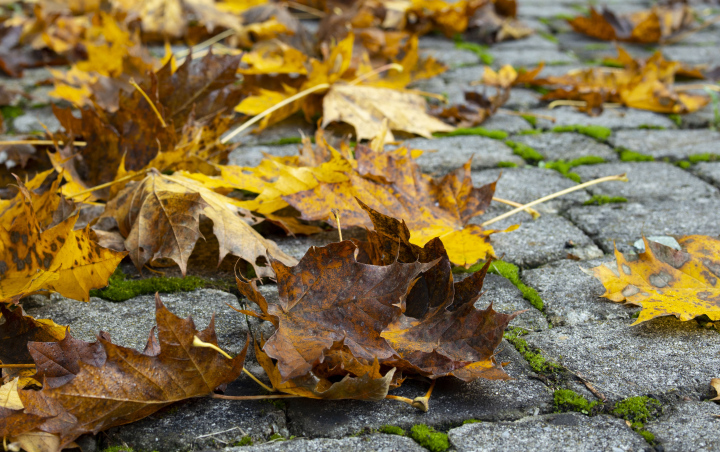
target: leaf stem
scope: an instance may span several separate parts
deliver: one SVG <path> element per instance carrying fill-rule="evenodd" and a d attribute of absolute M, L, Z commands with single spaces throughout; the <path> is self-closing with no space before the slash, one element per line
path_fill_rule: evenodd
<path fill-rule="evenodd" d="M 233 359 L 229 354 L 214 344 L 202 341 L 196 336 L 194 336 L 192 345 L 195 347 L 208 348 L 215 350 L 224 356 L 228 359 Z M 269 387 L 262 382 L 244 367 L 241 370 L 257 383 L 266 390 L 270 392 L 276 392 L 273 388 Z"/>
<path fill-rule="evenodd" d="M 389 70 L 394 69 L 400 72 L 404 70 L 403 66 L 397 63 L 391 63 L 379 67 L 367 73 L 363 74 L 355 79 L 348 84 L 351 85 L 355 85 L 373 76 Z"/>
<path fill-rule="evenodd" d="M 513 207 L 519 207 L 523 206 L 522 204 L 512 201 L 496 197 L 493 197 L 492 200 L 501 203 L 512 206 Z M 533 219 L 536 219 L 542 215 L 537 211 L 531 208 L 526 208 L 525 211 L 533 217 Z"/>
<path fill-rule="evenodd" d="M 12 140 L 8 141 L 0 141 L 0 146 L 5 145 L 16 145 L 20 144 L 41 145 L 53 145 L 56 143 L 51 140 Z M 79 147 L 86 146 L 88 142 L 82 141 L 73 141 L 72 144 Z M 59 145 L 64 145 L 65 143 L 61 141 L 57 141 Z"/>
<path fill-rule="evenodd" d="M 343 241 L 342 234 L 340 219 L 340 214 L 338 210 L 336 209 L 332 209 L 332 213 L 334 214 L 337 224 L 338 231 L 339 235 L 339 238 L 341 242 Z"/>
<path fill-rule="evenodd" d="M 314 92 L 331 87 L 326 82 L 307 89 L 290 97 L 290 98 L 284 100 L 257 115 L 234 130 L 220 140 L 221 144 L 225 144 L 231 140 L 231 139 L 262 119 L 270 114 L 286 105 L 291 103 Z"/>
<path fill-rule="evenodd" d="M 481 226 L 485 227 L 489 225 L 502 220 L 518 213 L 528 208 L 575 191 L 583 189 L 589 186 L 605 182 L 614 181 L 621 181 L 626 182 L 629 180 L 624 172 L 623 174 L 612 176 L 608 176 L 592 180 L 546 196 L 531 202 L 523 205 L 503 214 L 482 223 Z"/>
<path fill-rule="evenodd" d="M 188 56 L 192 52 L 196 52 L 212 45 L 232 35 L 236 34 L 236 30 L 232 29 L 228 29 L 188 49 L 180 51 L 174 54 L 176 58 L 183 58 Z"/>
<path fill-rule="evenodd" d="M 165 121 L 155 105 L 151 100 L 147 93 L 131 78 L 128 82 L 139 91 L 149 104 L 161 123 L 162 127 L 164 128 L 168 127 Z"/>
<path fill-rule="evenodd" d="M 90 193 L 94 191 L 100 190 L 111 186 L 131 179 L 143 173 L 147 172 L 147 170 L 135 172 L 122 177 L 113 181 L 93 187 L 87 189 L 82 191 L 66 197 L 66 198 L 70 199 L 84 195 Z"/>
<path fill-rule="evenodd" d="M 269 392 L 276 392 L 276 390 L 266 385 L 244 367 L 243 367 L 242 371 L 247 375 L 254 381 L 262 387 Z"/>

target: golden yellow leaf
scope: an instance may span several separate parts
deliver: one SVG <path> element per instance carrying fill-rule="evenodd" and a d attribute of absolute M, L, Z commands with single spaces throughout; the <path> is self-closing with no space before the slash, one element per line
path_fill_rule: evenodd
<path fill-rule="evenodd" d="M 237 72 L 244 74 L 288 74 L 292 73 L 301 74 L 307 74 L 307 68 L 305 67 L 308 57 L 302 52 L 278 40 L 261 41 L 254 47 L 252 51 L 243 54 L 242 61 L 243 65 Z"/>
<path fill-rule="evenodd" d="M 645 245 L 645 251 L 639 254 L 637 260 L 630 260 L 617 250 L 615 252 L 617 267 L 606 264 L 592 269 L 591 273 L 602 282 L 607 290 L 602 296 L 616 302 L 626 302 L 643 307 L 635 325 L 656 317 L 673 315 L 684 321 L 690 320 L 701 315 L 706 315 L 713 321 L 720 320 L 720 287 L 718 283 L 718 267 L 720 260 L 720 240 L 706 236 L 685 236 L 677 239 L 682 248 L 681 252 L 666 246 L 643 238 Z"/>
<path fill-rule="evenodd" d="M 19 397 L 18 392 L 18 378 L 14 378 L 14 379 L 5 384 L 0 387 L 0 407 L 3 408 L 15 410 L 23 409 L 24 407 Z"/>
<path fill-rule="evenodd" d="M 432 133 L 453 131 L 453 127 L 431 116 L 426 113 L 427 104 L 423 97 L 412 92 L 366 86 L 334 84 L 324 98 L 323 103 L 323 127 L 334 121 L 350 123 L 355 129 L 357 140 L 371 139 L 378 135 L 382 129 L 383 120 L 387 119 L 389 123 L 389 128 L 432 138 Z M 385 142 L 394 141 L 393 133 L 387 132 Z"/>
<path fill-rule="evenodd" d="M 720 400 L 720 378 L 713 378 L 710 383 L 712 388 L 714 389 L 716 393 L 716 397 L 712 399 L 709 399 L 715 401 Z"/>

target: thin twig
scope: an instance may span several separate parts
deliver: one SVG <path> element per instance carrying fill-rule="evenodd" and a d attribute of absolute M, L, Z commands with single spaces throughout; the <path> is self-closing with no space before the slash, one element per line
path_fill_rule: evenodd
<path fill-rule="evenodd" d="M 194 53 L 212 45 L 226 38 L 236 34 L 236 30 L 228 29 L 206 40 L 188 49 L 180 51 L 175 54 L 176 58 L 183 58 L 187 56 L 192 52 L 194 55 Z"/>
<path fill-rule="evenodd" d="M 99 190 L 106 188 L 111 186 L 131 179 L 147 171 L 140 171 L 138 172 L 132 173 L 110 182 L 93 187 L 87 189 L 77 193 L 65 197 L 69 199 L 75 198 Z"/>
<path fill-rule="evenodd" d="M 554 123 L 556 122 L 556 118 L 551 116 L 527 112 L 520 112 L 512 110 L 504 109 L 498 109 L 498 113 L 505 114 L 513 116 L 518 116 L 522 117 L 527 116 L 536 118 L 549 120 Z"/>
<path fill-rule="evenodd" d="M 607 399 L 604 394 L 597 390 L 592 383 L 579 373 L 575 372 L 571 370 L 566 369 L 571 373 L 577 377 L 586 387 L 589 390 L 599 399 L 603 402 L 606 402 Z"/>
<path fill-rule="evenodd" d="M 22 144 L 37 145 L 53 145 L 56 143 L 51 140 L 12 140 L 8 141 L 0 141 L 0 146 L 5 145 L 18 145 Z M 82 141 L 73 141 L 72 144 L 79 147 L 86 146 L 88 142 Z M 63 146 L 65 143 L 61 141 L 58 141 L 57 144 Z"/>
<path fill-rule="evenodd" d="M 220 434 L 229 432 L 235 430 L 240 430 L 240 431 L 243 435 L 247 436 L 247 434 L 242 428 L 238 427 L 233 427 L 233 428 L 218 432 L 216 432 L 195 437 L 195 439 L 199 439 L 207 437 L 219 435 Z"/>
<path fill-rule="evenodd" d="M 513 207 L 522 207 L 523 205 L 519 203 L 501 198 L 493 197 L 492 200 L 501 203 L 512 206 Z M 531 208 L 525 209 L 525 211 L 529 214 L 535 219 L 541 216 L 541 214 L 537 211 Z"/>
<path fill-rule="evenodd" d="M 337 224 L 338 234 L 339 232 L 339 238 L 341 242 L 343 241 L 342 234 L 340 218 L 340 214 L 338 210 L 336 209 L 332 209 L 332 213 L 334 214 Z"/>
<path fill-rule="evenodd" d="M 289 7 L 321 18 L 326 16 L 326 12 L 292 1 L 286 1 L 287 6 Z"/>
<path fill-rule="evenodd" d="M 221 144 L 225 144 L 231 140 L 232 138 L 249 128 L 249 127 L 280 108 L 314 92 L 329 88 L 330 84 L 324 83 L 307 89 L 288 98 L 257 115 L 234 130 L 220 140 Z"/>
<path fill-rule="evenodd" d="M 550 200 L 593 185 L 605 182 L 614 181 L 623 181 L 627 183 L 628 179 L 625 173 L 613 176 L 608 176 L 592 180 L 546 196 L 521 206 L 512 210 L 487 221 L 481 224 L 482 227 L 485 227 L 496 222 L 500 221 L 526 209 Z"/>
<path fill-rule="evenodd" d="M 553 109 L 560 106 L 566 106 L 587 107 L 587 101 L 573 100 L 557 100 L 550 103 L 547 107 L 549 109 Z M 616 103 L 603 103 L 602 106 L 609 109 L 622 107 L 622 104 Z"/>

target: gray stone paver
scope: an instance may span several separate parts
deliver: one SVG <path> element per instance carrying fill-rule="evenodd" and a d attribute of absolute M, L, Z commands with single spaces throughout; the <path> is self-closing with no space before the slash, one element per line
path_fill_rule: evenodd
<path fill-rule="evenodd" d="M 632 320 L 625 319 L 597 321 L 559 327 L 525 336 L 529 344 L 540 349 L 548 357 L 561 363 L 571 370 L 580 373 L 610 400 L 615 401 L 630 397 L 652 394 L 662 399 L 691 397 L 696 400 L 707 393 L 710 379 L 717 376 L 717 357 L 720 352 L 720 335 L 715 331 L 703 328 L 694 321 L 682 322 L 673 317 L 663 317 L 632 326 Z M 598 303 L 606 302 L 598 299 Z"/>
<path fill-rule="evenodd" d="M 666 452 L 678 452 L 692 450 L 699 452 L 708 452 L 720 450 L 720 438 L 717 434 L 717 429 L 720 422 L 720 405 L 710 402 L 687 401 L 678 404 L 671 408 L 660 418 L 647 424 L 646 429 L 654 434 L 657 440 L 663 447 Z"/>
<path fill-rule="evenodd" d="M 605 415 L 590 417 L 575 413 L 565 413 L 531 417 L 515 422 L 476 423 L 453 429 L 448 432 L 449 439 L 458 452 L 520 452 L 530 450 L 571 452 L 618 451 L 643 451 L 647 446 L 646 442 L 619 419 Z"/>
<path fill-rule="evenodd" d="M 508 132 L 511 140 L 529 145 L 550 161 L 599 155 L 609 163 L 574 167 L 583 180 L 626 172 L 631 181 L 597 185 L 535 207 L 543 215 L 534 221 L 525 213 L 491 226 L 499 230 L 519 222 L 519 230 L 490 236 L 497 256 L 521 267 L 521 281 L 537 290 L 544 302 L 543 312 L 536 310 L 507 279 L 489 274 L 477 307 L 493 302 L 499 312 L 525 311 L 510 324 L 532 331 L 524 338 L 548 357 L 583 375 L 613 402 L 629 396 L 652 394 L 663 401 L 663 415 L 645 425 L 656 437 L 658 451 L 720 450 L 717 437 L 719 405 L 703 401 L 711 396 L 708 379 L 719 376 L 717 358 L 720 351 L 720 335 L 693 322 L 680 322 L 670 317 L 631 327 L 637 308 L 599 298 L 605 289 L 595 278 L 581 270 L 612 261 L 613 244 L 627 252 L 640 237 L 691 234 L 720 235 L 720 162 L 698 162 L 685 169 L 663 162 L 619 162 L 618 147 L 673 162 L 704 153 L 719 154 L 720 133 L 709 129 L 716 120 L 711 106 L 679 118 L 637 109 L 608 109 L 595 118 L 568 106 L 549 110 L 538 92 L 518 85 L 503 108 L 537 115 L 534 126 L 521 117 L 500 112 L 480 127 Z M 288 400 L 283 404 L 196 399 L 163 410 L 139 422 L 113 429 L 100 439 L 82 438 L 83 447 L 126 444 L 140 450 L 164 452 L 177 450 L 278 451 L 425 451 L 410 438 L 369 432 L 387 423 L 407 428 L 422 422 L 449 433 L 453 451 L 653 450 L 622 420 L 605 415 L 589 417 L 574 413 L 552 414 L 552 390 L 558 387 L 544 383 L 510 344 L 504 342 L 497 357 L 514 380 L 464 383 L 451 379 L 439 380 L 426 415 L 398 402 Z M 476 135 L 433 139 L 414 138 L 404 142 L 408 147 L 427 150 L 417 162 L 425 173 L 440 176 L 472 159 L 474 184 L 493 182 L 502 172 L 496 195 L 522 204 L 576 184 L 557 172 L 526 162 L 502 141 Z M 541 33 L 553 32 L 556 42 L 539 33 L 524 40 L 506 42 L 487 47 L 495 69 L 505 64 L 530 68 L 545 60 L 542 77 L 597 65 L 600 58 L 615 55 L 614 45 L 574 33 L 563 17 L 577 15 L 584 3 L 571 0 L 520 0 L 518 17 Z M 154 322 L 152 295 L 112 304 L 95 298 L 88 304 L 56 298 L 46 302 L 37 298 L 27 306 L 29 314 L 69 325 L 76 337 L 92 341 L 100 325 L 117 343 L 141 349 Z M 421 53 L 443 61 L 452 69 L 436 78 L 415 82 L 411 88 L 447 96 L 451 104 L 464 101 L 464 91 L 483 92 L 484 87 L 470 84 L 482 78 L 485 65 L 473 51 L 458 49 L 454 41 L 436 34 L 420 38 Z M 193 315 L 199 328 L 206 326 L 214 310 L 220 345 L 234 354 L 241 350 L 249 327 L 246 319 L 225 305 L 239 306 L 236 296 L 212 289 L 161 296 L 169 308 L 181 316 Z M 315 127 L 297 114 L 259 134 L 246 134 L 232 140 L 243 144 L 231 153 L 228 164 L 255 167 L 266 153 L 279 156 L 295 155 L 298 144 L 276 145 L 279 140 L 313 135 Z M 55 130 L 59 127 L 47 106 L 50 87 L 41 84 L 52 77 L 48 69 L 30 69 L 21 80 L 1 79 L 5 87 L 26 92 L 31 98 L 12 100 L 26 110 L 10 124 L 9 134 L 41 131 L 40 122 Z M 720 28 L 714 27 L 690 35 L 681 42 L 661 48 L 664 56 L 691 64 L 720 65 Z M 299 258 L 310 248 L 339 240 L 333 229 L 310 237 L 272 237 L 286 253 Z M 613 130 L 607 144 L 577 133 L 551 133 L 554 126 L 597 125 Z M 226 394 L 246 395 L 263 393 L 245 375 L 227 387 Z M 604 0 L 617 13 L 650 7 L 650 0 Z M 630 202 L 597 206 L 582 205 L 593 195 L 625 196 Z M 413 398 L 427 390 L 426 382 L 408 381 L 395 394 Z M 510 209 L 494 202 L 486 214 L 471 221 L 478 224 Z M 655 46 L 624 45 L 633 56 L 648 57 Z M 267 338 L 274 331 L 270 325 L 252 320 L 249 328 Z M 592 394 L 576 380 L 559 383 L 592 399 Z M 264 374 L 250 349 L 246 367 L 258 375 Z M 277 299 L 277 287 L 270 282 L 260 289 L 271 300 Z M 363 228 L 343 230 L 344 238 L 365 238 Z M 297 439 L 262 444 L 274 433 Z M 232 447 L 248 434 L 256 446 Z M 465 420 L 473 418 L 485 422 L 457 427 Z M 520 134 L 536 127 L 542 134 Z M 518 168 L 497 168 L 501 164 L 514 163 Z M 318 21 L 305 21 L 308 26 L 316 28 Z"/>
<path fill-rule="evenodd" d="M 623 130 L 617 132 L 610 137 L 609 141 L 614 147 L 627 149 L 659 159 L 668 158 L 672 160 L 682 160 L 691 155 L 702 154 L 720 154 L 718 143 L 720 139 L 720 132 L 705 130 Z"/>

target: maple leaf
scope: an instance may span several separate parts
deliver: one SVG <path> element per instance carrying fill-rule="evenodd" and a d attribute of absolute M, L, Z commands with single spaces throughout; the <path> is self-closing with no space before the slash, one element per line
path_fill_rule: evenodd
<path fill-rule="evenodd" d="M 355 151 L 357 162 L 357 171 L 350 174 L 348 182 L 334 183 L 320 183 L 313 189 L 283 196 L 284 200 L 302 214 L 301 218 L 308 221 L 330 219 L 331 209 L 338 209 L 344 226 L 371 226 L 368 218 L 355 200 L 357 198 L 375 210 L 389 216 L 406 219 L 412 235 L 412 242 L 421 245 L 436 237 L 440 237 L 447 249 L 451 261 L 459 265 L 471 265 L 477 261 L 493 255 L 492 247 L 489 242 L 489 235 L 498 231 L 484 230 L 481 226 L 468 223 L 471 218 L 483 213 L 491 201 L 495 188 L 495 182 L 479 188 L 473 186 L 470 174 L 470 160 L 462 167 L 438 180 L 422 174 L 421 170 L 407 149 L 401 148 L 392 152 L 375 152 L 366 146 L 358 145 Z"/>
<path fill-rule="evenodd" d="M 177 263 L 184 275 L 186 271 L 188 260 L 196 243 L 202 236 L 200 232 L 200 216 L 213 221 L 213 231 L 219 243 L 219 264 L 228 253 L 251 262 L 258 276 L 272 276 L 269 268 L 258 265 L 257 260 L 261 257 L 267 259 L 273 257 L 291 265 L 296 261 L 280 250 L 274 242 L 265 239 L 249 225 L 257 221 L 249 212 L 235 205 L 236 201 L 211 191 L 196 181 L 179 176 L 167 176 L 151 171 L 142 182 L 133 182 L 107 204 L 104 216 L 114 218 L 121 234 L 125 239 L 124 245 L 137 268 L 141 269 L 146 263 L 166 257 Z"/>
<path fill-rule="evenodd" d="M 79 370 L 72 379 L 46 384 L 40 391 L 26 390 L 18 392 L 26 415 L 46 418 L 33 430 L 17 430 L 10 433 L 10 442 L 26 434 L 40 432 L 51 435 L 58 440 L 57 451 L 67 446 L 79 436 L 86 433 L 96 433 L 111 427 L 139 420 L 174 402 L 210 394 L 217 388 L 236 379 L 242 370 L 248 343 L 240 354 L 232 359 L 223 358 L 213 349 L 193 346 L 195 339 L 218 346 L 213 319 L 205 330 L 197 331 L 191 317 L 183 320 L 171 313 L 156 294 L 157 343 L 150 343 L 145 353 L 113 344 L 101 335 L 97 339 L 103 353 L 96 353 L 90 361 L 85 360 L 82 353 L 76 353 L 73 349 L 65 350 L 69 356 L 45 355 L 50 359 L 58 359 L 58 363 L 77 359 L 75 365 Z M 43 351 L 44 344 L 35 344 L 36 351 Z M 85 344 L 89 348 L 97 348 L 97 344 Z"/>
<path fill-rule="evenodd" d="M 279 360 L 278 369 L 283 381 L 306 375 L 316 363 L 322 362 L 323 353 L 336 342 L 343 341 L 353 355 L 367 360 L 391 358 L 393 351 L 379 335 L 380 331 L 395 318 L 400 311 L 399 306 L 416 276 L 432 265 L 417 263 L 404 264 L 396 263 L 386 266 L 370 266 L 357 262 L 354 256 L 357 248 L 351 241 L 345 241 L 324 246 L 311 248 L 295 267 L 288 267 L 277 261 L 271 261 L 278 281 L 280 296 L 279 304 L 268 304 L 253 284 L 238 280 L 238 289 L 250 299 L 258 300 L 264 315 L 278 325 L 278 329 L 262 348 L 269 357 Z"/>
<path fill-rule="evenodd" d="M 434 266 L 422 273 L 406 297 L 403 313 L 386 328 L 381 334 L 399 354 L 401 360 L 385 364 L 396 366 L 400 369 L 434 378 L 451 374 L 468 382 L 480 377 L 491 379 L 505 379 L 509 378 L 494 360 L 494 351 L 499 345 L 508 322 L 521 312 L 510 315 L 496 313 L 492 308 L 492 303 L 484 310 L 475 309 L 474 304 L 481 295 L 483 281 L 491 262 L 487 262 L 482 269 L 460 282 L 454 283 L 449 259 L 442 242 L 438 239 L 431 240 L 422 248 L 412 243 L 410 231 L 404 222 L 382 214 L 360 203 L 371 219 L 375 230 L 368 232 L 368 244 L 359 243 L 369 262 L 375 265 L 386 265 L 392 258 L 402 262 L 439 262 Z"/>
<path fill-rule="evenodd" d="M 23 313 L 23 309 L 19 307 L 11 311 L 0 303 L 0 317 L 5 321 L 0 326 L 0 362 L 7 364 L 25 364 L 32 363 L 32 358 L 28 350 L 28 342 L 56 342 L 62 340 L 66 335 L 67 327 L 58 325 L 48 319 L 36 319 Z"/>
<path fill-rule="evenodd" d="M 596 115 L 603 111 L 603 103 L 618 103 L 631 107 L 663 113 L 688 113 L 696 111 L 705 106 L 710 101 L 707 96 L 678 92 L 673 87 L 676 74 L 702 78 L 700 71 L 685 68 L 678 62 L 666 61 L 658 51 L 646 61 L 635 61 L 623 48 L 619 47 L 617 62 L 623 65 L 624 69 L 592 68 L 572 71 L 565 75 L 537 79 L 533 78 L 539 71 L 540 67 L 524 75 L 521 82 L 552 89 L 541 98 L 547 100 L 565 99 L 585 101 L 585 105 L 579 108 L 592 115 Z"/>
<path fill-rule="evenodd" d="M 40 50 L 32 50 L 20 49 L 23 30 L 23 26 L 9 26 L 0 22 L 0 71 L 11 77 L 21 77 L 23 69 L 39 67 L 50 65 L 66 64 L 65 58 L 58 56 L 51 52 L 47 52 Z"/>
<path fill-rule="evenodd" d="M 605 265 L 588 270 L 604 284 L 606 291 L 602 296 L 616 302 L 625 302 L 643 307 L 634 325 L 662 316 L 673 315 L 681 320 L 686 321 L 702 315 L 707 315 L 712 321 L 720 320 L 720 291 L 717 286 L 718 267 L 716 263 L 720 254 L 720 239 L 704 236 L 684 236 L 676 239 L 683 250 L 678 250 L 643 238 L 645 248 L 636 261 L 629 260 L 616 249 L 615 254 L 617 267 Z"/>
<path fill-rule="evenodd" d="M 638 11 L 627 15 L 618 15 L 605 7 L 600 14 L 592 6 L 590 10 L 590 17 L 578 17 L 568 20 L 569 23 L 576 32 L 585 34 L 602 40 L 641 43 L 657 43 L 692 23 L 694 19 L 693 9 L 686 5 L 662 7 L 656 6 L 649 10 Z"/>
<path fill-rule="evenodd" d="M 8 227 L 2 225 L 6 221 L 0 221 L 0 273 L 3 277 L 0 281 L 0 301 L 15 302 L 20 298 L 42 289 L 57 291 L 66 296 L 85 301 L 89 301 L 89 290 L 104 287 L 107 283 L 108 279 L 125 254 L 103 248 L 91 240 L 89 229 L 73 231 L 78 215 L 57 218 L 57 223 L 45 228 L 41 226 L 53 218 L 53 213 L 43 210 L 37 215 L 34 206 L 33 199 L 45 197 L 31 194 L 18 179 L 19 192 L 17 196 L 23 210 L 23 214 L 15 217 Z M 3 213 L 13 211 L 12 207 Z M 51 192 L 53 196 L 57 197 L 56 192 Z"/>
<path fill-rule="evenodd" d="M 56 139 L 67 143 L 80 136 L 88 144 L 77 152 L 72 146 L 66 146 L 50 156 L 55 167 L 64 174 L 69 186 L 64 189 L 64 193 L 71 194 L 108 182 L 132 172 L 138 172 L 151 167 L 164 171 L 193 159 L 216 161 L 222 160 L 232 148 L 219 142 L 218 138 L 231 126 L 232 120 L 227 117 L 241 96 L 239 89 L 233 86 L 236 79 L 235 73 L 240 60 L 240 56 L 218 56 L 210 54 L 199 60 L 188 59 L 174 72 L 170 61 L 155 73 L 151 73 L 141 89 L 128 94 L 121 92 L 118 111 L 110 112 L 88 107 L 82 109 L 80 118 L 73 117 L 70 109 L 54 108 L 55 115 L 66 130 L 66 134 L 55 134 Z M 106 189 L 92 192 L 97 199 L 106 199 L 112 190 Z M 151 105 L 144 94 L 150 96 Z"/>

